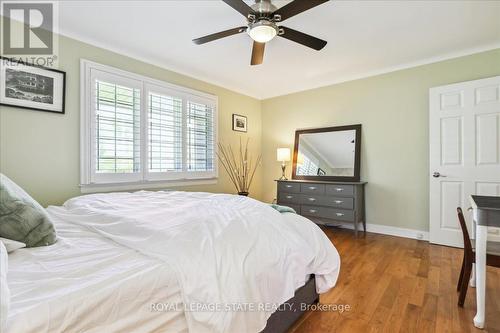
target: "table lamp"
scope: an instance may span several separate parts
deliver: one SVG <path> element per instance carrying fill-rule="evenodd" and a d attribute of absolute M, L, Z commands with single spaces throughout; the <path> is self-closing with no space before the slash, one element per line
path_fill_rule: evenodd
<path fill-rule="evenodd" d="M 288 148 L 278 148 L 277 151 L 277 161 L 281 162 L 282 174 L 281 178 L 278 180 L 287 180 L 286 176 L 285 175 L 286 162 L 290 161 L 290 149 Z"/>

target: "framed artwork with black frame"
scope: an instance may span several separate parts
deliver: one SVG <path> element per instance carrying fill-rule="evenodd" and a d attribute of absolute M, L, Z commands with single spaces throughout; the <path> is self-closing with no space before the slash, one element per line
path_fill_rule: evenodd
<path fill-rule="evenodd" d="M 235 131 L 243 132 L 247 132 L 247 117 L 245 116 L 240 115 L 236 114 L 233 114 L 232 117 L 232 130 Z"/>
<path fill-rule="evenodd" d="M 65 85 L 66 73 L 62 71 L 25 63 L 0 56 L 0 105 L 4 105 L 26 109 L 65 114 Z"/>

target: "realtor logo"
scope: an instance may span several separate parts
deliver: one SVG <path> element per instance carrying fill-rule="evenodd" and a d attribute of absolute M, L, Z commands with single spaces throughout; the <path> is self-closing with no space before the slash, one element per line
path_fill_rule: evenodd
<path fill-rule="evenodd" d="M 3 53 L 6 55 L 20 54 L 31 55 L 42 55 L 52 54 L 53 50 L 53 3 L 3 3 L 3 16 L 7 18 L 3 22 L 3 34 L 4 44 Z M 18 27 L 15 26 L 17 22 Z"/>
<path fill-rule="evenodd" d="M 17 60 L 44 66 L 51 66 L 56 57 L 55 57 L 57 42 L 55 37 L 57 18 L 55 14 L 57 4 L 51 1 L 23 2 L 25 1 L 2 1 L 1 13 L 3 17 L 2 28 L 2 55 L 11 57 L 16 56 Z"/>

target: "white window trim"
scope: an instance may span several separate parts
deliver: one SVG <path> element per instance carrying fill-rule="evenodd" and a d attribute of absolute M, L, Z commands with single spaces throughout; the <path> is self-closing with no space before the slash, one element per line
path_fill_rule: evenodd
<path fill-rule="evenodd" d="M 189 100 L 196 101 L 209 102 L 214 108 L 213 120 L 214 142 L 214 152 L 218 141 L 218 96 L 198 91 L 151 78 L 87 60 L 81 58 L 80 63 L 80 185 L 82 193 L 118 190 L 136 190 L 148 188 L 164 188 L 178 186 L 216 184 L 218 176 L 218 165 L 217 156 L 214 156 L 214 171 L 209 175 L 205 172 L 178 173 L 176 177 L 173 172 L 167 176 L 163 172 L 163 176 L 152 173 L 147 174 L 147 149 L 145 149 L 148 131 L 147 120 L 147 101 L 146 94 L 149 89 L 155 86 L 184 97 L 189 96 Z M 114 76 L 120 76 L 127 80 L 135 80 L 141 82 L 141 151 L 146 153 L 141 155 L 141 166 L 140 181 L 128 182 L 115 174 L 117 181 L 108 181 L 104 183 L 98 183 L 94 181 L 93 172 L 93 154 L 92 150 L 93 130 L 92 124 L 93 120 L 91 108 L 92 98 L 92 70 L 109 73 Z"/>

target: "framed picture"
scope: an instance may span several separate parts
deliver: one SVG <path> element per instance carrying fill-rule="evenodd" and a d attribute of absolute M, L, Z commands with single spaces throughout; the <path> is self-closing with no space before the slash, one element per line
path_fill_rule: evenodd
<path fill-rule="evenodd" d="M 240 115 L 236 114 L 233 114 L 232 117 L 233 123 L 232 127 L 233 131 L 247 132 L 247 117 L 245 116 Z"/>
<path fill-rule="evenodd" d="M 53 69 L 32 65 L 6 58 L 0 56 L 0 104 L 10 106 L 34 110 L 44 111 L 65 114 L 65 72 Z"/>
<path fill-rule="evenodd" d="M 318 176 L 322 176 L 326 175 L 326 173 L 323 169 L 319 168 L 318 169 L 317 174 Z"/>

